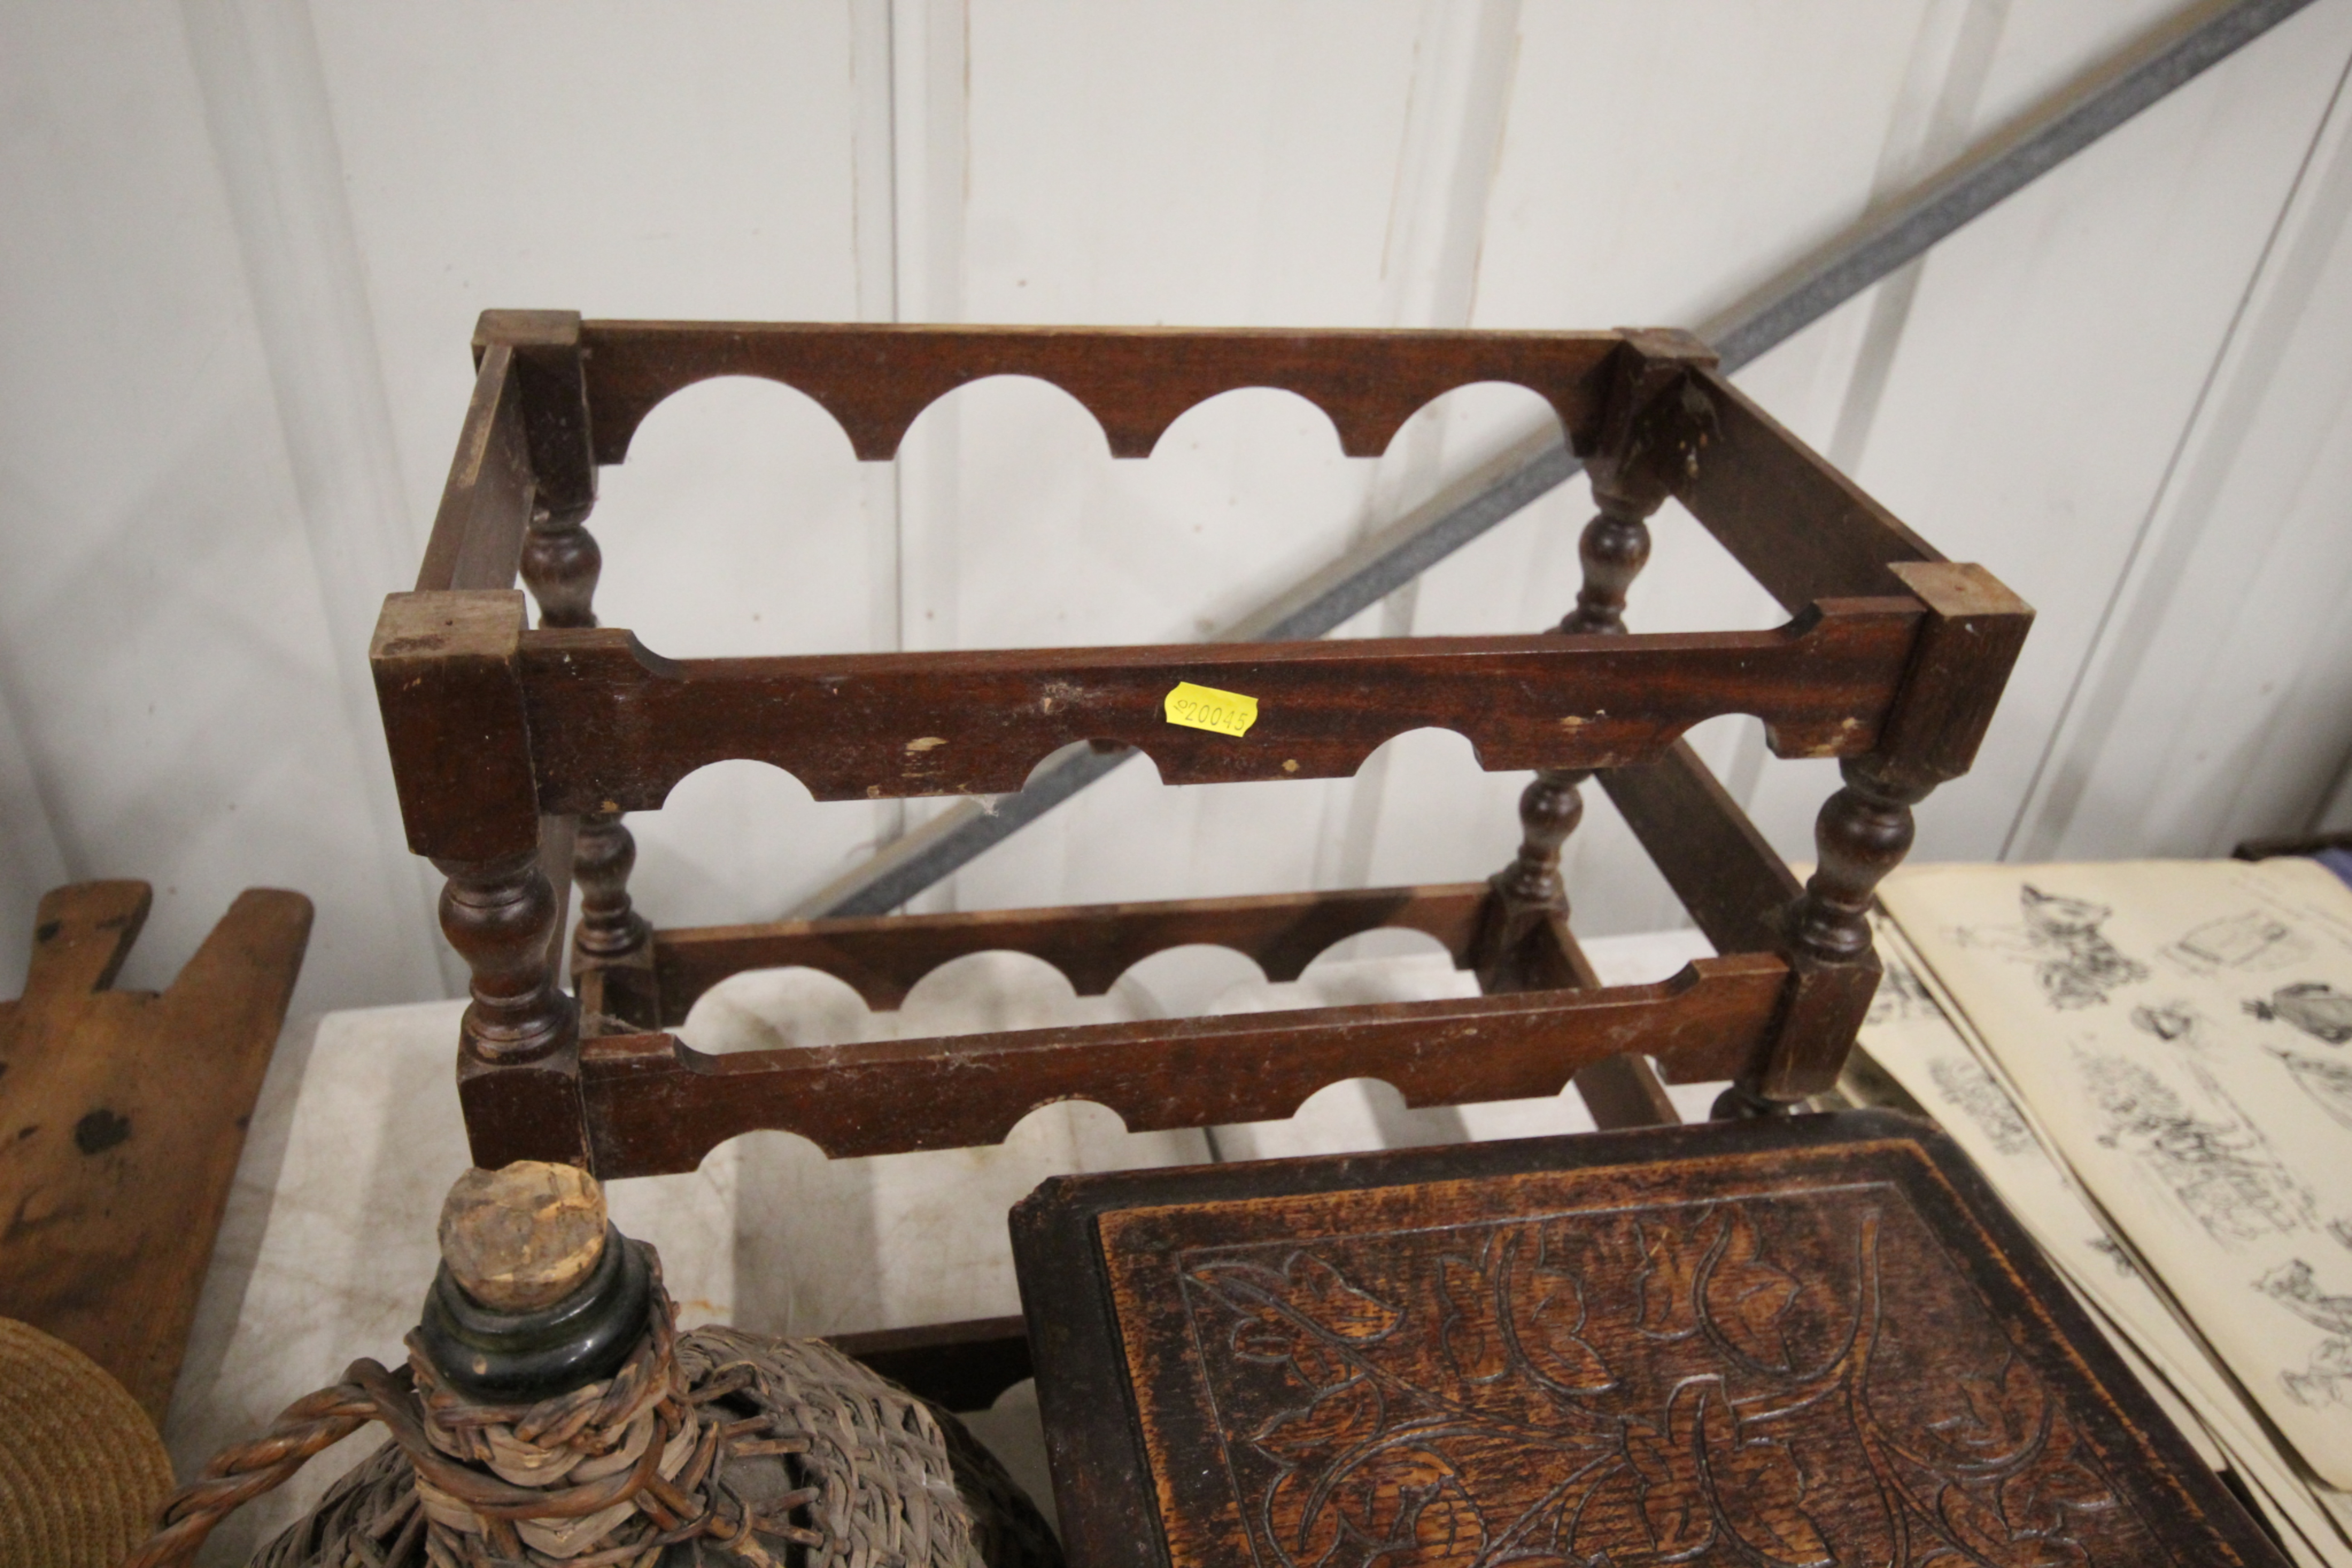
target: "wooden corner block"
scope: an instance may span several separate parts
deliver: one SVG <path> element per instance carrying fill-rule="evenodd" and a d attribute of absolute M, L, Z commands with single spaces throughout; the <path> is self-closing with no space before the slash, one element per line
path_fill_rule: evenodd
<path fill-rule="evenodd" d="M 387 596 L 372 642 L 370 657 L 410 848 L 436 859 L 487 860 L 535 850 L 539 840 L 539 813 L 520 673 L 520 653 L 526 616 L 524 595 L 512 589 L 393 594 Z"/>
<path fill-rule="evenodd" d="M 474 1163 L 483 1169 L 497 1169 L 521 1160 L 589 1167 L 605 1163 L 593 1155 L 583 1090 L 580 1045 L 569 1038 L 549 1055 L 523 1063 L 490 1063 L 461 1051 L 457 1065 L 458 1090 Z M 673 1046 L 671 1036 L 654 1036 L 650 1039 Z"/>
<path fill-rule="evenodd" d="M 110 881 L 60 887 L 43 898 L 24 999 L 0 1011 L 0 1206 L 11 1218 L 0 1238 L 0 1310 L 78 1347 L 120 1381 L 160 1425 L 168 1405 L 244 1140 L 303 957 L 312 921 L 311 901 L 296 892 L 251 889 L 241 894 L 170 987 L 161 994 L 109 989 L 146 915 L 151 895 L 144 882 Z"/>
<path fill-rule="evenodd" d="M 1676 368 L 1713 368 L 1719 363 L 1719 353 L 1696 335 L 1682 328 L 1627 327 L 1615 329 L 1628 349 L 1645 362 L 1669 364 Z"/>
<path fill-rule="evenodd" d="M 512 589 L 395 593 L 387 595 L 371 642 L 370 659 L 376 666 L 438 660 L 455 656 L 508 661 L 519 654 L 527 615 L 523 592 Z"/>
<path fill-rule="evenodd" d="M 551 513 L 574 518 L 593 506 L 597 488 L 581 316 L 577 311 L 491 310 L 480 314 L 473 342 L 478 362 L 495 344 L 511 349 L 520 374 L 526 437 L 539 506 Z"/>
<path fill-rule="evenodd" d="M 1758 1087 L 1768 1100 L 1790 1105 L 1832 1088 L 1880 983 L 1883 968 L 1874 950 L 1865 950 L 1855 961 L 1832 963 L 1800 952 L 1789 952 L 1790 975 Z"/>
<path fill-rule="evenodd" d="M 1640 511 L 1653 510 L 1694 468 L 1712 422 L 1712 407 L 1692 386 L 1692 376 L 1710 371 L 1719 363 L 1717 353 L 1693 334 L 1680 329 L 1622 328 L 1596 447 L 1584 453 L 1598 497 L 1612 492 Z"/>
<path fill-rule="evenodd" d="M 1886 567 L 1927 609 L 1900 692 L 1881 731 L 1877 752 L 1885 761 L 1883 775 L 1895 782 L 1929 786 L 1963 775 L 1971 766 L 2034 616 L 2033 610 L 1981 566 L 1939 561 L 1890 562 Z"/>
<path fill-rule="evenodd" d="M 1938 616 L 1953 621 L 2021 618 L 2029 624 L 2035 614 L 2032 608 L 1979 564 L 1948 561 L 1890 562 L 1888 569 Z"/>
<path fill-rule="evenodd" d="M 503 343 L 518 348 L 565 348 L 576 352 L 581 342 L 582 315 L 574 310 L 491 309 L 480 312 L 472 342 L 478 355 L 493 343 Z"/>

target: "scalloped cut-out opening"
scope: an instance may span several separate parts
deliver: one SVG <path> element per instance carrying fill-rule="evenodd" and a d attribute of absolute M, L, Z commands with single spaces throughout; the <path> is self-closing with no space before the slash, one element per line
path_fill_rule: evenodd
<path fill-rule="evenodd" d="M 1208 1016 L 1279 1012 L 1312 1008 L 1471 998 L 1479 994 L 1475 975 L 1455 968 L 1440 943 L 1417 932 L 1385 928 L 1379 932 L 1346 939 L 1310 962 L 1296 982 L 1243 978 L 1227 986 L 1201 1010 Z M 1364 941 L 1374 936 L 1374 956 L 1335 956 L 1334 949 Z"/>
<path fill-rule="evenodd" d="M 1041 1028 L 1080 1022 L 1118 1022 L 1110 1016 L 1084 1016 L 1108 1011 L 1103 998 L 1079 998 L 1070 980 L 1046 960 L 1024 952 L 992 950 L 957 957 L 933 969 L 911 985 L 898 1013 L 899 1038 Z"/>
<path fill-rule="evenodd" d="M 853 1044 L 877 1037 L 876 1016 L 854 986 L 834 975 L 805 965 L 749 971 L 727 977 L 698 998 L 676 1034 L 693 1048 L 711 1054 Z"/>
<path fill-rule="evenodd" d="M 1515 449 L 1543 442 L 1566 442 L 1566 435 L 1551 402 L 1532 388 L 1513 382 L 1484 381 L 1465 384 L 1431 398 L 1402 423 L 1381 459 L 1391 508 L 1398 512 L 1422 503 L 1440 487 Z"/>
<path fill-rule="evenodd" d="M 1550 405 L 1523 385 L 1480 382 L 1446 391 L 1410 416 L 1378 459 L 1343 457 L 1330 418 L 1303 395 L 1276 388 L 1234 388 L 1179 414 L 1144 462 L 1115 462 L 1096 417 L 1068 392 L 1035 377 L 1000 374 L 971 381 L 943 395 L 909 423 L 897 479 L 856 461 L 839 426 L 821 404 L 784 384 L 750 376 L 711 377 L 679 390 L 647 413 L 625 463 L 606 467 L 592 526 L 605 553 L 598 615 L 673 658 L 859 652 L 905 641 L 956 649 L 1198 640 L 1256 607 L 1271 584 L 1297 580 L 1354 542 L 1367 522 L 1397 515 L 1507 447 L 1559 430 Z M 876 547 L 879 532 L 897 540 L 906 507 L 915 595 L 875 576 L 895 552 Z M 926 565 L 925 541 L 954 537 L 957 562 L 940 576 Z M 971 570 L 978 561 L 1024 563 L 1019 571 Z"/>
<path fill-rule="evenodd" d="M 875 647 L 869 536 L 877 526 L 895 526 L 887 491 L 859 467 L 834 417 L 811 397 L 772 380 L 729 375 L 695 384 L 659 404 L 638 430 L 626 462 L 600 469 L 599 501 L 588 522 L 604 557 L 595 601 L 601 624 L 628 628 L 671 658 L 860 652 Z"/>
<path fill-rule="evenodd" d="M 960 458 L 971 462 L 1011 462 L 1024 468 L 1070 457 L 1110 460 L 1108 439 L 1094 414 L 1073 395 L 1050 381 L 1026 374 L 1001 374 L 980 377 L 959 384 L 928 405 L 910 421 L 898 450 L 899 458 L 951 432 L 957 439 Z M 1014 431 L 1050 449 L 1004 451 L 994 438 Z"/>
<path fill-rule="evenodd" d="M 1370 966 L 1419 970 L 1433 961 L 1453 971 L 1454 957 L 1444 942 L 1426 931 L 1402 927 L 1381 927 L 1341 939 L 1313 958 L 1302 975 L 1302 980 L 1318 975 L 1319 971 Z"/>
<path fill-rule="evenodd" d="M 629 889 L 638 908 L 655 925 L 670 928 L 769 921 L 871 852 L 877 836 L 877 811 L 871 803 L 817 803 L 793 775 L 767 763 L 740 758 L 709 764 L 678 781 L 659 810 L 630 813 L 625 821 L 639 847 Z"/>
<path fill-rule="evenodd" d="M 1329 416 L 1310 399 L 1289 389 L 1260 386 L 1233 388 L 1199 402 L 1177 416 L 1160 434 L 1150 455 L 1150 462 L 1179 464 L 1213 457 L 1242 433 L 1282 450 L 1295 459 L 1355 462 L 1341 451 L 1339 433 Z"/>
<path fill-rule="evenodd" d="M 748 971 L 728 977 L 703 993 L 676 1032 L 689 1047 L 711 1054 L 1325 1007 L 1476 996 L 1475 977 L 1455 969 L 1441 943 L 1419 931 L 1384 930 L 1344 940 L 1311 962 L 1297 982 L 1269 982 L 1255 961 L 1235 950 L 1210 943 L 1163 949 L 1135 963 L 1099 995 L 1080 995 L 1062 971 L 1044 957 L 1005 950 L 987 950 L 953 958 L 918 979 L 897 1009 L 872 1009 L 848 982 L 814 967 L 790 966 Z"/>
<path fill-rule="evenodd" d="M 1121 742 L 1106 739 L 1099 742 L 1089 740 L 1076 741 L 1049 752 L 1034 764 L 1024 779 L 1024 790 L 1034 784 L 1048 771 L 1099 747 L 1105 750 L 1129 750 Z M 1155 787 L 1163 784 L 1157 763 L 1146 751 L 1135 750 L 1121 765 L 1149 774 L 1150 784 Z M 990 809 L 984 802 L 982 809 Z"/>
<path fill-rule="evenodd" d="M 1381 1149 L 1459 1143 L 1469 1137 L 1460 1109 L 1452 1107 L 1407 1108 L 1401 1091 L 1382 1079 L 1363 1076 L 1326 1085 L 1306 1098 L 1293 1117 L 1219 1129 L 1219 1154 L 1227 1160 L 1365 1152 Z"/>
<path fill-rule="evenodd" d="M 1192 943 L 1161 950 L 1132 963 L 1109 990 L 1138 1018 L 1156 1019 L 1207 1016 L 1216 1010 L 1220 998 L 1240 988 L 1265 985 L 1266 977 L 1255 960 L 1232 948 L 1210 943 Z"/>

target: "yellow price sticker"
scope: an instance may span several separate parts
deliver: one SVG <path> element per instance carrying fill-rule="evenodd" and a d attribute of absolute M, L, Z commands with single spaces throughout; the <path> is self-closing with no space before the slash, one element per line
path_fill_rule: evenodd
<path fill-rule="evenodd" d="M 1236 737 L 1244 736 L 1258 718 L 1258 699 L 1181 681 L 1165 698 L 1164 708 L 1167 722 Z"/>

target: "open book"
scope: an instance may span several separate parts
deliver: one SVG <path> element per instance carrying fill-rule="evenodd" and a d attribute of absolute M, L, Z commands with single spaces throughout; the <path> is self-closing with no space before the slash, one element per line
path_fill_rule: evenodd
<path fill-rule="evenodd" d="M 2235 1476 L 2298 1562 L 2352 1565 L 2352 889 L 2315 861 L 1923 867 L 1900 873 L 1883 889 L 1879 949 L 1888 973 L 1861 1042 L 1867 1056 L 1959 1141 L 2210 1458 Z"/>

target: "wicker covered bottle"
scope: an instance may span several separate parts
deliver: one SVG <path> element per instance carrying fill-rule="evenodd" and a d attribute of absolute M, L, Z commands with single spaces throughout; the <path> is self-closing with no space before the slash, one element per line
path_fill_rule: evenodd
<path fill-rule="evenodd" d="M 254 1560 L 269 1567 L 617 1568 L 692 1562 L 837 1568 L 1060 1568 L 1060 1551 L 1035 1508 L 956 1420 L 820 1342 L 781 1340 L 710 1326 L 679 1336 L 655 1250 L 612 1227 L 595 1180 L 568 1166 L 525 1163 L 462 1176 L 445 1205 L 439 1231 L 443 1258 L 400 1370 L 354 1361 L 341 1383 L 295 1404 L 261 1439 L 225 1450 L 170 1501 L 131 1568 L 186 1563 L 227 1512 L 289 1479 L 310 1458 L 374 1420 L 393 1439 L 336 1483 L 312 1512 L 276 1538 Z"/>

